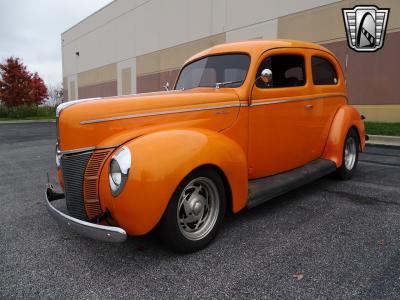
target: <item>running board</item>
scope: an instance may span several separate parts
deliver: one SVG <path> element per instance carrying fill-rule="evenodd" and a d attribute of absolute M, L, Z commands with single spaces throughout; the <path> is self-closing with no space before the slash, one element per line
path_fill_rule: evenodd
<path fill-rule="evenodd" d="M 249 197 L 247 205 L 248 209 L 254 207 L 267 201 L 290 191 L 331 173 L 336 170 L 336 166 L 334 162 L 326 159 L 317 159 L 301 167 L 279 174 L 249 181 Z"/>

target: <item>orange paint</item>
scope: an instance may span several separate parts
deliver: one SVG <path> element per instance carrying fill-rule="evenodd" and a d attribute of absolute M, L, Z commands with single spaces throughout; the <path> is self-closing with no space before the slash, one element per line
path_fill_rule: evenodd
<path fill-rule="evenodd" d="M 355 109 L 347 104 L 347 93 L 341 68 L 333 53 L 321 46 L 304 42 L 284 40 L 270 41 L 253 41 L 215 46 L 192 57 L 187 63 L 208 55 L 239 52 L 248 54 L 251 60 L 246 79 L 239 88 L 220 88 L 202 87 L 189 90 L 152 93 L 92 100 L 72 105 L 61 111 L 59 122 L 60 150 L 65 151 L 90 147 L 112 147 L 116 150 L 123 145 L 129 148 L 132 154 L 132 164 L 128 180 L 122 192 L 116 198 L 111 195 L 108 176 L 111 154 L 104 164 L 100 173 L 98 192 L 102 210 L 110 210 L 114 222 L 123 228 L 131 235 L 145 234 L 155 227 L 162 216 L 175 189 L 187 174 L 202 165 L 213 165 L 226 177 L 232 196 L 232 211 L 237 212 L 246 206 L 248 194 L 248 180 L 280 173 L 303 165 L 317 158 L 331 159 L 339 167 L 342 162 L 343 143 L 349 128 L 353 126 L 358 130 L 362 150 L 365 143 L 365 130 L 359 114 Z M 303 86 L 261 89 L 254 85 L 257 71 L 261 62 L 271 55 L 293 54 L 304 56 L 306 81 Z M 329 61 L 337 71 L 337 85 L 314 85 L 312 79 L 311 56 L 319 56 Z"/>

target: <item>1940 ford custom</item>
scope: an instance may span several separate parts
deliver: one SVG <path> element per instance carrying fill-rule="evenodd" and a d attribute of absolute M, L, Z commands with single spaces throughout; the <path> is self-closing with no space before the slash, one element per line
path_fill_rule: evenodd
<path fill-rule="evenodd" d="M 204 248 L 215 236 L 226 211 L 238 212 L 246 207 L 252 207 L 330 173 L 335 173 L 340 179 L 350 179 L 357 165 L 359 151 L 363 151 L 366 139 L 362 116 L 348 103 L 345 79 L 339 63 L 331 51 L 317 44 L 286 40 L 265 40 L 219 45 L 202 52 L 189 59 L 181 69 L 173 90 L 169 91 L 98 99 L 86 99 L 63 103 L 57 109 L 58 141 L 56 151 L 56 160 L 59 180 L 63 193 L 56 192 L 49 183 L 46 193 L 46 201 L 49 212 L 57 221 L 86 236 L 100 240 L 118 242 L 124 241 L 127 235 L 144 235 L 157 227 L 160 237 L 176 251 L 189 252 Z M 68 214 L 55 207 L 51 201 L 65 198 Z"/>

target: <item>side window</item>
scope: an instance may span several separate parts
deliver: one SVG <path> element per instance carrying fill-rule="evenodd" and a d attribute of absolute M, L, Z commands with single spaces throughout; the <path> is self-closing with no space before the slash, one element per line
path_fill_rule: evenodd
<path fill-rule="evenodd" d="M 272 72 L 272 81 L 266 85 L 262 80 L 258 79 L 255 85 L 260 88 L 271 88 L 290 87 L 301 86 L 305 85 L 306 80 L 305 76 L 304 57 L 300 55 L 277 55 L 266 58 L 261 64 L 257 72 L 257 79 L 260 75 L 263 69 L 270 69 Z"/>
<path fill-rule="evenodd" d="M 313 81 L 314 85 L 334 85 L 338 83 L 337 75 L 335 70 L 332 64 L 327 60 L 323 58 L 315 56 L 313 56 L 312 59 L 312 69 Z"/>

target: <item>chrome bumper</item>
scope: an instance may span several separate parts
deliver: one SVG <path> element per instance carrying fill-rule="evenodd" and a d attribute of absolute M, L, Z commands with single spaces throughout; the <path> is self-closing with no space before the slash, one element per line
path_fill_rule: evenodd
<path fill-rule="evenodd" d="M 58 193 L 54 191 L 52 187 L 48 185 L 46 191 L 45 196 L 47 209 L 51 216 L 60 224 L 65 226 L 78 233 L 82 235 L 90 238 L 107 242 L 122 242 L 126 240 L 127 236 L 126 232 L 121 228 L 112 226 L 108 226 L 100 225 L 84 221 L 70 216 L 56 209 L 51 203 L 52 201 L 64 198 L 64 195 Z"/>

